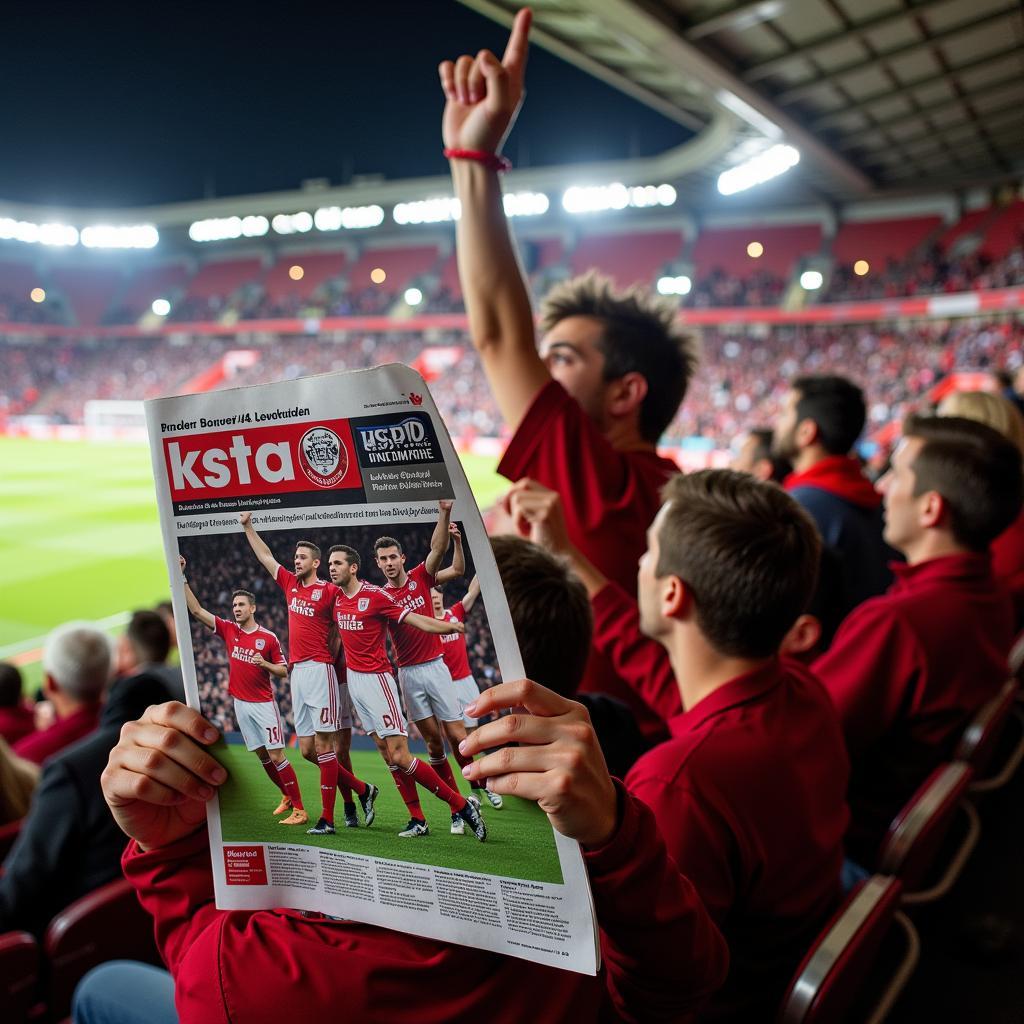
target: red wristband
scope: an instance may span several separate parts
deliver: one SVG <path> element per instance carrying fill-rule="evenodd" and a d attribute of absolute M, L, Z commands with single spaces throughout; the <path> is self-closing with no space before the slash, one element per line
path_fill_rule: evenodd
<path fill-rule="evenodd" d="M 444 148 L 443 155 L 449 159 L 461 159 L 474 161 L 482 164 L 489 169 L 498 172 L 502 172 L 510 170 L 512 166 L 511 162 L 505 157 L 498 154 L 484 151 L 452 148 Z"/>

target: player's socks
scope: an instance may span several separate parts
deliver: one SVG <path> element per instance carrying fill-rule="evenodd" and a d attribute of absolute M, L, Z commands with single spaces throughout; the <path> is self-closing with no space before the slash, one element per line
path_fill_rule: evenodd
<path fill-rule="evenodd" d="M 343 755 L 339 755 L 338 758 L 340 768 L 338 788 L 344 805 L 353 804 L 352 789 L 346 782 L 342 772 L 354 776 L 352 769 L 351 758 L 347 752 Z"/>
<path fill-rule="evenodd" d="M 473 758 L 462 754 L 456 747 L 452 753 L 460 769 L 460 774 L 462 769 L 473 762 Z M 483 790 L 485 787 L 484 783 L 479 780 L 474 780 L 470 783 L 472 790 Z"/>
<path fill-rule="evenodd" d="M 261 764 L 264 770 L 275 786 L 280 789 L 283 794 L 288 795 L 285 791 L 279 777 L 277 768 L 271 759 L 267 757 L 266 761 L 261 759 Z"/>
<path fill-rule="evenodd" d="M 458 786 L 449 762 L 446 756 L 436 760 L 432 756 L 429 760 L 430 765 L 445 784 L 452 790 L 458 791 Z"/>
<path fill-rule="evenodd" d="M 291 802 L 292 807 L 299 810 L 304 810 L 297 777 L 294 770 L 289 761 L 285 758 L 276 767 L 279 783 L 284 794 Z"/>
<path fill-rule="evenodd" d="M 415 782 L 407 773 L 394 764 L 389 766 L 394 781 L 402 799 L 409 810 L 411 819 L 424 820 L 424 816 L 418 798 Z"/>
<path fill-rule="evenodd" d="M 343 798 L 347 802 L 351 802 L 353 792 L 358 796 L 364 796 L 368 785 L 338 763 L 335 755 L 335 761 L 338 765 L 337 786 L 342 790 Z"/>
<path fill-rule="evenodd" d="M 339 772 L 339 766 L 334 751 L 318 754 L 318 763 L 320 771 L 320 784 L 323 809 L 321 818 L 333 825 Z"/>
<path fill-rule="evenodd" d="M 410 767 L 406 772 L 415 782 L 448 804 L 453 812 L 458 812 L 463 809 L 467 801 L 461 794 L 447 785 L 430 765 L 418 758 L 413 758 Z"/>

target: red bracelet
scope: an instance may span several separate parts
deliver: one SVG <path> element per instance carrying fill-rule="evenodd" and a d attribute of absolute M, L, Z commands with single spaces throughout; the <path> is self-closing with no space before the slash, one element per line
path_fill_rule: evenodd
<path fill-rule="evenodd" d="M 484 151 L 452 148 L 444 148 L 443 155 L 449 159 L 461 159 L 474 161 L 483 164 L 486 168 L 498 172 L 509 171 L 512 167 L 511 161 L 501 155 Z"/>

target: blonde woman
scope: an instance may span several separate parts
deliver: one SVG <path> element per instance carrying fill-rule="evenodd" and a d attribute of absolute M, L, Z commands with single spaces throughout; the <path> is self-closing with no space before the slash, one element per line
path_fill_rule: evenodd
<path fill-rule="evenodd" d="M 5 740 L 0 736 L 0 826 L 24 818 L 31 801 L 32 795 L 39 779 L 39 767 L 15 755 Z"/>
<path fill-rule="evenodd" d="M 1017 446 L 1024 459 L 1024 417 L 1009 400 L 998 394 L 980 391 L 953 392 L 941 401 L 937 411 L 940 416 L 957 416 L 977 421 L 993 428 Z M 993 573 L 1012 593 L 1017 610 L 1018 623 L 1024 622 L 1024 510 L 1017 520 L 991 544 Z"/>

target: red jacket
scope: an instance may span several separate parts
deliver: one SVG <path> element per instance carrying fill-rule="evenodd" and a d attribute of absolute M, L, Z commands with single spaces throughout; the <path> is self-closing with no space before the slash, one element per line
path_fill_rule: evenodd
<path fill-rule="evenodd" d="M 34 714 L 32 708 L 23 703 L 8 707 L 0 707 L 0 734 L 9 744 L 13 744 L 34 732 Z"/>
<path fill-rule="evenodd" d="M 991 548 L 993 573 L 998 581 L 1009 590 L 1016 608 L 1018 626 L 1024 622 L 1024 512 L 992 543 Z"/>
<path fill-rule="evenodd" d="M 839 712 L 853 768 L 849 794 L 852 817 L 847 852 L 866 867 L 872 867 L 888 825 L 931 771 L 951 754 L 970 717 L 1003 683 L 1008 675 L 1007 658 L 1014 636 L 1014 613 L 1009 595 L 994 582 L 987 554 L 961 554 L 929 560 L 913 566 L 893 564 L 896 580 L 887 593 L 863 603 L 844 620 L 829 651 L 814 663 L 814 672 L 822 679 Z"/>
<path fill-rule="evenodd" d="M 849 769 L 837 716 L 821 683 L 801 666 L 773 660 L 760 669 L 726 683 L 684 713 L 666 652 L 658 643 L 640 635 L 636 603 L 611 584 L 595 597 L 595 646 L 612 655 L 615 666 L 654 703 L 669 708 L 669 689 L 674 690 L 677 714 L 669 723 L 674 738 L 643 755 L 626 778 L 628 790 L 653 808 L 671 856 L 692 881 L 730 944 L 730 976 L 701 1019 L 770 1021 L 794 970 L 838 900 L 843 837 L 849 818 L 845 798 Z"/>
<path fill-rule="evenodd" d="M 620 821 L 616 834 L 606 847 L 585 854 L 601 932 L 604 966 L 596 979 L 494 953 L 351 922 L 309 917 L 292 910 L 222 912 L 214 906 L 209 846 L 205 829 L 166 848 L 142 852 L 132 842 L 123 859 L 124 870 L 154 922 L 158 946 L 175 979 L 176 1003 L 181 1023 L 280 1024 L 283 1015 L 296 1021 L 345 1020 L 394 1024 L 478 1024 L 482 1021 L 584 1022 L 623 1019 L 641 1021 L 683 1021 L 723 982 L 728 958 L 726 946 L 689 882 L 670 859 L 651 812 L 619 787 Z"/>
<path fill-rule="evenodd" d="M 570 539 L 593 564 L 631 595 L 636 595 L 637 562 L 646 549 L 646 531 L 661 505 L 661 490 L 669 478 L 679 472 L 677 465 L 649 450 L 626 452 L 616 450 L 593 421 L 559 383 L 552 381 L 540 391 L 512 437 L 497 471 L 513 482 L 523 477 L 530 477 L 561 494 Z M 606 692 L 629 705 L 648 741 L 667 738 L 664 721 L 618 678 L 606 659 L 592 655 L 581 690 L 585 692 Z"/>
<path fill-rule="evenodd" d="M 13 745 L 12 749 L 20 756 L 28 760 L 41 765 L 50 757 L 93 732 L 98 727 L 102 705 L 98 703 L 83 707 L 70 715 L 56 721 L 47 729 L 29 734 Z"/>

